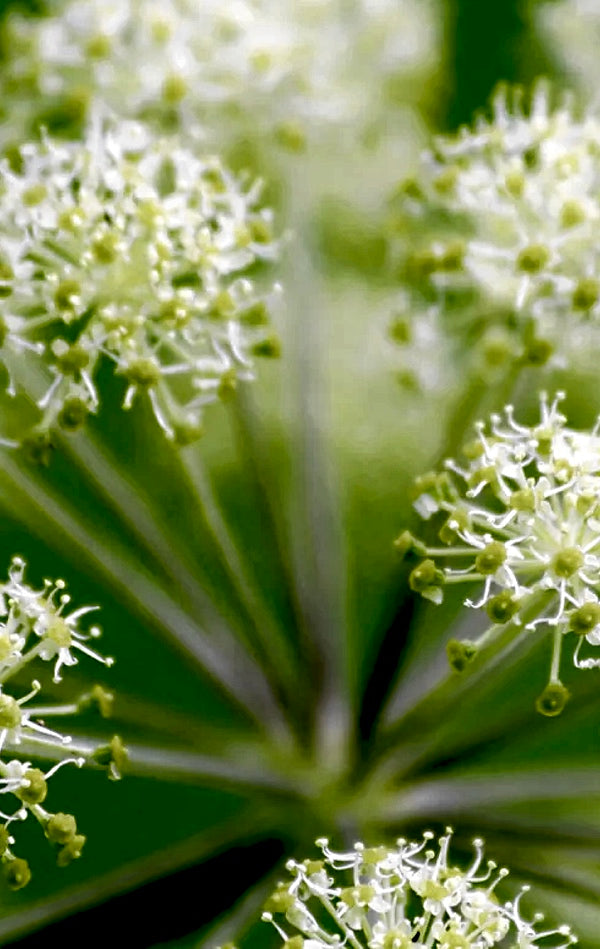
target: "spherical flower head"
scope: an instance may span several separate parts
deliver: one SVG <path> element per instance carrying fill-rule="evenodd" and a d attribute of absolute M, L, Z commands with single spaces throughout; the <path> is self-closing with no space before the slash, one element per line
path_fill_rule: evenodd
<path fill-rule="evenodd" d="M 494 100 L 492 121 L 481 118 L 473 128 L 463 128 L 456 136 L 436 138 L 432 151 L 424 157 L 422 178 L 401 190 L 401 212 L 430 237 L 416 253 L 411 249 L 404 264 L 406 275 L 429 308 L 436 305 L 451 337 L 468 332 L 480 340 L 478 351 L 491 364 L 515 360 L 531 365 L 569 362 L 571 353 L 581 353 L 584 341 L 600 342 L 600 293 L 597 230 L 600 214 L 600 119 L 592 113 L 579 116 L 567 102 L 553 109 L 548 91 L 542 84 L 536 88 L 526 109 L 519 90 L 501 91 Z"/>
<path fill-rule="evenodd" d="M 145 116 L 164 128 L 176 126 L 216 141 L 266 133 L 289 149 L 301 150 L 312 127 L 357 122 L 366 127 L 379 120 L 396 98 L 413 100 L 435 66 L 440 40 L 433 0 L 361 0 L 349 10 L 343 0 L 236 0 L 227 4 L 211 0 L 67 0 L 50 17 L 36 19 L 13 15 L 8 19 L 7 67 L 3 74 L 2 99 L 6 112 L 6 132 L 17 142 L 41 125 L 75 133 L 93 98 L 99 98 L 129 118 Z"/>
<path fill-rule="evenodd" d="M 562 393 L 550 404 L 542 395 L 539 424 L 528 427 L 517 422 L 509 405 L 502 416 L 493 416 L 488 427 L 478 424 L 474 441 L 465 447 L 465 463 L 447 462 L 445 474 L 429 476 L 417 483 L 416 509 L 423 518 L 436 521 L 443 547 L 403 543 L 403 550 L 416 549 L 426 558 L 413 569 L 410 579 L 412 589 L 440 601 L 446 584 L 467 583 L 484 585 L 479 597 L 465 600 L 467 606 L 484 611 L 492 624 L 480 642 L 491 640 L 504 627 L 514 630 L 514 635 L 542 628 L 553 632 L 553 652 L 549 687 L 537 703 L 540 712 L 558 715 L 569 696 L 559 679 L 560 651 L 565 636 L 574 642 L 574 663 L 579 668 L 600 667 L 600 658 L 581 658 L 582 645 L 600 646 L 600 438 L 598 428 L 586 433 L 568 428 L 559 408 Z M 477 651 L 477 642 L 448 644 L 451 662 L 460 672 Z"/>
<path fill-rule="evenodd" d="M 24 378 L 28 364 L 35 360 L 47 370 L 50 383 L 38 403 L 43 414 L 35 435 L 42 438 L 52 425 L 71 431 L 81 426 L 102 401 L 95 380 L 101 362 L 108 360 L 125 384 L 124 408 L 129 408 L 138 394 L 149 400 L 158 423 L 170 439 L 188 441 L 199 434 L 202 406 L 218 398 L 224 379 L 253 377 L 253 355 L 272 335 L 267 329 L 269 311 L 278 291 L 273 282 L 260 286 L 246 274 L 257 263 L 269 264 L 277 255 L 270 211 L 260 205 L 260 184 L 233 177 L 215 157 L 200 158 L 173 139 L 156 139 L 146 127 L 97 114 L 82 142 L 59 144 L 50 140 L 23 147 L 21 173 L 0 166 L 0 259 L 5 263 L 5 287 L 0 302 L 0 319 L 6 328 L 2 358 L 15 383 Z"/>
<path fill-rule="evenodd" d="M 497 870 L 494 861 L 484 862 L 482 840 L 474 841 L 475 855 L 471 864 L 465 871 L 451 864 L 449 853 L 452 831 L 448 829 L 435 845 L 429 831 L 416 843 L 398 839 L 396 846 L 368 848 L 358 842 L 351 851 L 333 852 L 326 840 L 316 841 L 322 852 L 322 860 L 291 861 L 286 865 L 292 876 L 291 882 L 281 882 L 266 904 L 263 919 L 274 925 L 288 949 L 324 949 L 333 945 L 350 945 L 355 949 L 409 949 L 415 946 L 426 946 L 432 949 L 488 949 L 496 945 L 514 945 L 524 949 L 544 946 L 548 949 L 564 949 L 577 941 L 568 926 L 540 929 L 541 913 L 530 922 L 523 915 L 519 906 L 525 887 L 514 901 L 501 903 L 495 892 L 497 885 L 508 873 L 506 869 Z"/>

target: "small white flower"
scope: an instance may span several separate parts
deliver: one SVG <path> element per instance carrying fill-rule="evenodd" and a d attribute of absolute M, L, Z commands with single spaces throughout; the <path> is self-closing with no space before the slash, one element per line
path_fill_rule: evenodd
<path fill-rule="evenodd" d="M 215 400 L 225 383 L 253 377 L 252 355 L 276 355 L 276 344 L 265 326 L 278 289 L 272 282 L 261 287 L 245 274 L 251 264 L 273 262 L 278 250 L 272 231 L 272 213 L 260 204 L 260 184 L 235 178 L 214 157 L 199 158 L 176 139 L 155 139 L 144 126 L 97 114 L 82 141 L 63 145 L 49 140 L 22 148 L 23 166 L 20 174 L 0 165 L 0 268 L 4 259 L 6 291 L 0 302 L 0 319 L 6 327 L 3 359 L 9 375 L 18 381 L 29 356 L 49 370 L 51 382 L 37 403 L 43 414 L 37 430 L 38 438 L 56 424 L 69 431 L 78 428 L 101 402 L 95 379 L 101 362 L 108 359 L 125 382 L 124 408 L 129 408 L 140 393 L 148 398 L 158 422 L 168 437 L 184 442 L 199 434 L 202 405 Z"/>
<path fill-rule="evenodd" d="M 579 117 L 567 102 L 554 110 L 545 87 L 537 86 L 526 109 L 518 90 L 501 91 L 494 100 L 492 121 L 478 120 L 472 129 L 463 128 L 456 136 L 436 138 L 431 152 L 424 158 L 422 178 L 407 189 L 401 201 L 402 214 L 415 221 L 420 241 L 429 232 L 424 248 L 408 250 L 405 267 L 421 306 L 438 307 L 440 321 L 451 338 L 477 340 L 490 364 L 515 359 L 538 365 L 551 359 L 563 365 L 593 341 L 597 347 L 600 336 L 600 285 L 597 279 L 600 262 L 597 231 L 600 220 L 600 120 L 593 112 Z M 431 211 L 445 215 L 445 229 L 430 230 Z"/>
<path fill-rule="evenodd" d="M 504 625 L 512 621 L 517 636 L 521 625 L 527 631 L 542 627 L 553 629 L 553 651 L 549 693 L 555 703 L 568 697 L 558 678 L 562 640 L 571 632 L 577 637 L 573 660 L 580 669 L 600 666 L 600 658 L 580 658 L 582 643 L 600 644 L 600 437 L 596 428 L 590 434 L 569 429 L 559 410 L 560 393 L 550 405 L 542 395 L 540 423 L 531 427 L 515 422 L 512 407 L 506 407 L 504 418 L 493 416 L 488 430 L 479 424 L 475 442 L 465 448 L 466 464 L 448 461 L 446 474 L 428 476 L 418 481 L 419 497 L 415 506 L 422 518 L 438 518 L 439 537 L 447 546 L 434 547 L 416 543 L 413 547 L 427 558 L 413 570 L 409 581 L 414 590 L 439 601 L 445 584 L 484 583 L 479 597 L 465 600 L 466 606 L 485 610 L 494 625 L 479 642 L 489 642 Z M 451 642 L 458 669 L 469 657 L 456 641 Z M 543 696 L 537 706 L 547 714 L 557 714 L 563 707 L 545 706 Z M 478 643 L 462 644 L 475 652 Z"/>
<path fill-rule="evenodd" d="M 482 873 L 483 845 L 481 839 L 474 842 L 476 854 L 471 866 L 463 872 L 449 863 L 450 829 L 447 834 L 440 838 L 437 850 L 431 846 L 433 834 L 425 833 L 422 842 L 415 843 L 399 840 L 396 847 L 365 848 L 360 842 L 352 851 L 334 852 L 326 840 L 317 841 L 323 852 L 323 867 L 329 878 L 326 887 L 314 861 L 289 862 L 287 866 L 294 878 L 288 883 L 281 883 L 267 903 L 263 918 L 274 925 L 286 945 L 315 949 L 327 946 L 350 945 L 357 949 L 409 949 L 424 945 L 432 949 L 487 949 L 502 944 L 507 937 L 520 948 L 565 949 L 577 941 L 568 927 L 539 931 L 540 914 L 531 922 L 524 919 L 520 910 L 520 898 L 526 887 L 514 902 L 501 903 L 493 891 L 509 871 L 496 871 L 496 865 L 490 861 Z M 286 921 L 307 938 L 303 941 L 289 932 Z"/>
<path fill-rule="evenodd" d="M 291 147 L 300 147 L 313 126 L 354 124 L 359 130 L 382 125 L 391 98 L 402 88 L 405 98 L 412 99 L 435 67 L 441 36 L 434 0 L 361 0 L 350 7 L 341 0 L 235 0 L 224 5 L 220 0 L 110 0 L 68 0 L 56 15 L 39 19 L 9 16 L 7 50 L 14 51 L 3 71 L 2 99 L 6 110 L 5 139 L 20 140 L 41 121 L 76 127 L 91 98 L 99 98 L 128 117 L 146 117 L 166 128 L 176 122 L 182 130 L 222 143 L 245 134 L 274 137 Z"/>

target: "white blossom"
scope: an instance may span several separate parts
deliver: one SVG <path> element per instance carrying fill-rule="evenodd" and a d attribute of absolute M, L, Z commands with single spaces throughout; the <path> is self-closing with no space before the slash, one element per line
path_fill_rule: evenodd
<path fill-rule="evenodd" d="M 554 108 L 547 88 L 538 84 L 527 105 L 518 89 L 501 91 L 492 102 L 492 120 L 481 118 L 470 128 L 464 127 L 455 136 L 437 136 L 430 152 L 424 157 L 420 179 L 406 184 L 399 194 L 401 214 L 416 227 L 417 248 L 409 247 L 403 265 L 422 307 L 438 307 L 441 322 L 452 338 L 481 340 L 493 363 L 502 348 L 505 357 L 539 365 L 552 359 L 556 365 L 566 365 L 591 343 L 599 346 L 600 303 L 598 226 L 600 222 L 600 120 L 592 110 L 581 115 L 566 101 Z"/>
<path fill-rule="evenodd" d="M 484 864 L 482 840 L 474 840 L 475 855 L 471 865 L 464 871 L 450 863 L 449 850 L 452 832 L 449 828 L 436 847 L 432 845 L 434 835 L 428 831 L 417 844 L 400 838 L 395 847 L 366 847 L 358 842 L 352 850 L 340 852 L 332 850 L 325 838 L 316 842 L 322 851 L 322 860 L 289 861 L 287 865 L 293 881 L 280 883 L 266 904 L 263 919 L 273 924 L 288 948 L 313 949 L 344 945 L 359 949 L 410 949 L 416 945 L 433 949 L 488 949 L 495 945 L 514 945 L 524 949 L 544 946 L 548 949 L 564 949 L 577 941 L 568 926 L 541 930 L 542 914 L 529 921 L 520 909 L 521 896 L 529 889 L 525 886 L 514 901 L 500 902 L 495 891 L 498 884 L 509 872 L 490 861 Z"/>
<path fill-rule="evenodd" d="M 138 394 L 147 396 L 159 425 L 169 437 L 185 442 L 200 434 L 202 407 L 239 379 L 253 378 L 252 353 L 275 355 L 277 345 L 265 328 L 277 288 L 272 282 L 261 289 L 246 272 L 257 263 L 269 264 L 277 255 L 271 212 L 260 204 L 260 183 L 235 179 L 216 158 L 200 158 L 172 139 L 155 139 L 143 125 L 97 114 L 82 142 L 60 144 L 49 139 L 22 147 L 22 172 L 0 166 L 0 264 L 6 283 L 0 302 L 0 323 L 5 328 L 2 358 L 15 387 L 32 361 L 48 369 L 50 381 L 38 404 L 43 414 L 37 429 L 38 438 L 57 424 L 68 430 L 77 429 L 102 401 L 95 379 L 101 362 L 108 359 L 125 382 L 124 407 L 128 409 Z"/>
<path fill-rule="evenodd" d="M 365 130 L 384 121 L 385 113 L 401 88 L 403 97 L 410 100 L 434 68 L 440 45 L 439 11 L 434 0 L 302 0 L 237 0 L 224 4 L 218 0 L 71 0 L 57 5 L 49 17 L 34 19 L 12 14 L 7 21 L 9 59 L 3 72 L 1 100 L 5 111 L 4 140 L 29 138 L 40 124 L 75 129 L 93 99 L 99 98 L 125 116 L 149 119 L 166 127 L 175 126 L 219 144 L 250 133 L 253 138 L 268 134 L 293 147 L 299 147 L 313 127 L 350 125 Z"/>
<path fill-rule="evenodd" d="M 479 424 L 475 441 L 465 448 L 465 463 L 447 462 L 445 473 L 426 476 L 417 482 L 416 510 L 425 519 L 435 518 L 444 547 L 427 546 L 403 534 L 398 543 L 406 551 L 411 549 L 426 557 L 410 574 L 412 589 L 439 603 L 446 584 L 484 584 L 478 596 L 464 600 L 466 606 L 485 610 L 494 627 L 469 646 L 472 655 L 479 644 L 490 641 L 505 624 L 511 623 L 516 635 L 542 627 L 553 632 L 552 666 L 546 699 L 566 701 L 566 691 L 560 684 L 559 671 L 562 642 L 567 635 L 575 640 L 574 663 L 579 668 L 600 667 L 600 659 L 580 655 L 586 642 L 593 647 L 600 644 L 600 448 L 598 426 L 590 433 L 571 430 L 559 410 L 560 393 L 551 404 L 542 395 L 540 423 L 531 427 L 516 422 L 511 405 L 506 408 L 503 417 L 493 415 L 489 427 Z M 464 663 L 470 656 L 453 641 L 457 667 Z M 545 708 L 543 696 L 537 706 L 548 714 L 557 714 L 561 708 Z"/>

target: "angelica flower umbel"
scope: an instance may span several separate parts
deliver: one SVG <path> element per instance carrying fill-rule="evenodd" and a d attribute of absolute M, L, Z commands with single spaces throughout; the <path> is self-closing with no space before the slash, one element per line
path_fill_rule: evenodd
<path fill-rule="evenodd" d="M 538 700 L 537 709 L 548 716 L 560 713 L 569 695 L 560 680 L 560 659 L 564 639 L 573 642 L 573 662 L 578 669 L 600 668 L 600 657 L 581 655 L 587 646 L 600 646 L 600 444 L 599 425 L 591 433 L 569 429 L 558 407 L 563 396 L 560 392 L 551 403 L 542 394 L 539 425 L 525 426 L 515 420 L 512 406 L 507 406 L 503 416 L 492 416 L 489 427 L 478 423 L 475 440 L 464 448 L 465 462 L 447 461 L 445 472 L 428 474 L 418 480 L 415 507 L 420 516 L 435 523 L 442 546 L 430 546 L 405 533 L 396 542 L 403 553 L 414 552 L 425 558 L 410 572 L 410 588 L 436 603 L 441 602 L 445 584 L 482 584 L 480 595 L 465 600 L 466 606 L 485 611 L 491 624 L 478 641 L 449 642 L 449 658 L 456 669 L 463 669 L 479 648 L 494 641 L 504 629 L 511 629 L 515 638 L 540 629 L 551 632 L 553 645 L 549 684 Z"/>
<path fill-rule="evenodd" d="M 549 89 L 539 84 L 527 104 L 521 90 L 501 90 L 492 101 L 492 119 L 480 118 L 472 128 L 463 127 L 457 135 L 437 137 L 423 160 L 421 175 L 399 189 L 400 235 L 413 228 L 414 238 L 400 250 L 401 270 L 413 288 L 415 306 L 437 307 L 447 333 L 494 363 L 502 348 L 504 360 L 539 365 L 551 360 L 564 366 L 586 346 L 600 344 L 600 302 L 598 224 L 600 217 L 600 117 L 592 111 L 579 115 L 567 100 L 554 107 Z"/>
<path fill-rule="evenodd" d="M 218 0 L 71 0 L 55 5 L 50 16 L 36 19 L 12 14 L 7 21 L 6 59 L 0 80 L 3 143 L 33 137 L 42 125 L 75 134 L 92 101 L 98 98 L 128 118 L 147 118 L 162 129 L 175 127 L 219 145 L 250 135 L 253 140 L 265 135 L 292 149 L 302 148 L 313 129 L 350 123 L 359 130 L 382 123 L 395 98 L 412 100 L 435 65 L 440 42 L 435 0 L 360 0 L 350 6 L 342 0 L 238 0 L 225 4 Z"/>
<path fill-rule="evenodd" d="M 271 279 L 263 285 L 248 272 L 258 264 L 268 265 L 277 255 L 271 211 L 260 203 L 260 183 L 233 177 L 216 157 L 199 158 L 173 138 L 157 139 L 146 126 L 97 113 L 82 142 L 58 143 L 49 139 L 21 147 L 21 172 L 0 165 L 0 266 L 2 293 L 0 300 L 1 358 L 16 389 L 27 377 L 28 365 L 47 371 L 48 385 L 38 402 L 42 414 L 35 432 L 43 452 L 45 434 L 55 425 L 74 431 L 99 407 L 102 397 L 95 382 L 101 362 L 108 361 L 125 383 L 123 406 L 128 409 L 139 394 L 148 399 L 157 421 L 169 438 L 187 442 L 200 434 L 202 408 L 239 379 L 253 378 L 253 355 L 277 355 L 277 342 L 268 328 L 269 313 L 278 289 Z"/>
<path fill-rule="evenodd" d="M 54 665 L 54 682 L 61 682 L 60 667 L 76 664 L 78 652 L 109 666 L 113 659 L 105 659 L 87 643 L 99 636 L 99 629 L 93 626 L 86 632 L 79 627 L 81 618 L 96 607 L 83 607 L 69 612 L 70 597 L 65 591 L 65 581 L 46 581 L 42 589 L 32 588 L 24 579 L 25 561 L 15 556 L 11 564 L 7 581 L 0 585 L 0 794 L 17 805 L 13 810 L 7 802 L 0 811 L 0 862 L 5 880 L 11 888 L 17 889 L 28 884 L 31 874 L 27 861 L 15 855 L 13 831 L 18 823 L 31 817 L 39 823 L 46 837 L 55 848 L 58 866 L 65 866 L 80 856 L 86 838 L 79 833 L 74 815 L 45 809 L 49 779 L 63 766 L 71 764 L 81 767 L 88 757 L 109 768 L 111 761 L 100 762 L 94 750 L 85 755 L 69 753 L 73 737 L 47 725 L 47 719 L 96 704 L 103 710 L 108 710 L 110 696 L 98 685 L 71 706 L 39 704 L 36 699 L 42 688 L 40 681 L 34 678 L 29 692 L 17 698 L 19 691 L 10 680 L 32 664 L 40 671 L 48 662 Z M 37 755 L 57 758 L 57 763 L 44 772 L 28 759 Z"/>
<path fill-rule="evenodd" d="M 568 926 L 542 927 L 543 915 L 538 913 L 531 920 L 524 916 L 520 903 L 528 888 L 524 886 L 513 901 L 501 902 L 495 893 L 497 885 L 508 875 L 508 869 L 498 869 L 493 861 L 484 862 L 483 840 L 474 840 L 475 857 L 466 871 L 451 863 L 449 851 L 453 831 L 449 828 L 434 846 L 434 833 L 426 832 L 420 842 L 399 839 L 394 847 L 366 847 L 360 842 L 347 851 L 335 852 L 326 839 L 316 841 L 322 852 L 320 860 L 289 861 L 287 867 L 292 877 L 291 882 L 281 882 L 266 904 L 263 919 L 274 925 L 288 949 L 316 949 L 344 945 L 360 949 L 408 949 L 417 945 L 432 949 L 488 949 L 496 945 L 514 945 L 522 949 L 564 949 L 578 941 Z"/>

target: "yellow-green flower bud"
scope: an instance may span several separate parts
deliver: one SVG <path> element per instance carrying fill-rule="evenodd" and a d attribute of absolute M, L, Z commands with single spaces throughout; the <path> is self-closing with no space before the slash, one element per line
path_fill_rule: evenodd
<path fill-rule="evenodd" d="M 600 290 L 600 286 L 597 280 L 590 278 L 585 278 L 579 282 L 573 293 L 572 302 L 575 309 L 587 311 L 594 307 L 598 301 Z"/>
<path fill-rule="evenodd" d="M 454 671 L 461 672 L 467 667 L 474 657 L 477 651 L 477 647 L 476 643 L 466 640 L 461 641 L 453 639 L 447 643 L 446 650 L 449 664 Z"/>
<path fill-rule="evenodd" d="M 517 268 L 525 273 L 534 274 L 539 272 L 545 267 L 549 260 L 550 256 L 550 251 L 544 244 L 531 244 L 520 251 L 517 258 Z"/>
<path fill-rule="evenodd" d="M 11 729 L 15 728 L 21 723 L 22 717 L 21 709 L 15 698 L 7 694 L 0 694 L 0 729 Z"/>
<path fill-rule="evenodd" d="M 25 803 L 31 805 L 40 804 L 46 799 L 48 788 L 47 783 L 43 772 L 36 768 L 30 768 L 25 773 L 24 777 L 28 784 L 19 788 L 14 792 L 17 797 Z"/>
<path fill-rule="evenodd" d="M 570 697 L 570 694 L 566 687 L 559 682 L 550 682 L 536 701 L 536 708 L 539 713 L 547 717 L 555 717 L 562 713 L 566 704 Z"/>
<path fill-rule="evenodd" d="M 72 815 L 60 812 L 50 816 L 45 826 L 45 834 L 49 841 L 56 844 L 64 845 L 77 835 L 77 827 L 75 817 Z"/>
<path fill-rule="evenodd" d="M 89 406 L 81 399 L 75 397 L 65 400 L 63 405 L 57 416 L 57 421 L 60 427 L 66 431 L 73 432 L 81 428 L 88 419 L 90 412 Z"/>
<path fill-rule="evenodd" d="M 596 602 L 587 602 L 570 614 L 569 619 L 569 627 L 570 631 L 582 636 L 590 633 L 600 622 L 600 604 Z"/>
<path fill-rule="evenodd" d="M 81 856 L 82 850 L 86 840 L 85 836 L 76 834 L 60 849 L 57 855 L 57 866 L 62 867 L 68 866 L 73 861 Z"/>
<path fill-rule="evenodd" d="M 562 550 L 555 556 L 552 562 L 552 568 L 556 576 L 567 579 L 574 574 L 583 566 L 584 558 L 582 551 L 576 547 L 570 547 Z"/>
<path fill-rule="evenodd" d="M 475 559 L 475 565 L 478 572 L 487 575 L 493 575 L 506 562 L 507 554 L 505 545 L 495 540 L 478 553 Z"/>
<path fill-rule="evenodd" d="M 48 432 L 38 432 L 24 437 L 21 443 L 21 447 L 27 461 L 34 465 L 44 467 L 49 467 L 54 451 L 54 446 Z"/>
<path fill-rule="evenodd" d="M 31 873 L 28 862 L 21 858 L 12 858 L 4 862 L 3 867 L 3 871 L 4 877 L 10 889 L 14 890 L 18 890 L 26 886 L 31 881 Z"/>
<path fill-rule="evenodd" d="M 444 581 L 444 575 L 437 567 L 435 563 L 432 559 L 425 559 L 416 567 L 411 572 L 409 578 L 409 586 L 415 592 L 422 593 L 432 587 L 440 586 Z"/>
<path fill-rule="evenodd" d="M 489 617 L 494 623 L 503 625 L 511 620 L 519 610 L 520 606 L 520 602 L 507 590 L 505 590 L 490 599 L 485 606 L 486 611 Z"/>
<path fill-rule="evenodd" d="M 102 767 L 108 769 L 110 780 L 119 780 L 126 765 L 128 760 L 128 755 L 127 750 L 120 737 L 115 735 L 109 744 L 98 747 L 91 755 L 92 760 Z"/>

